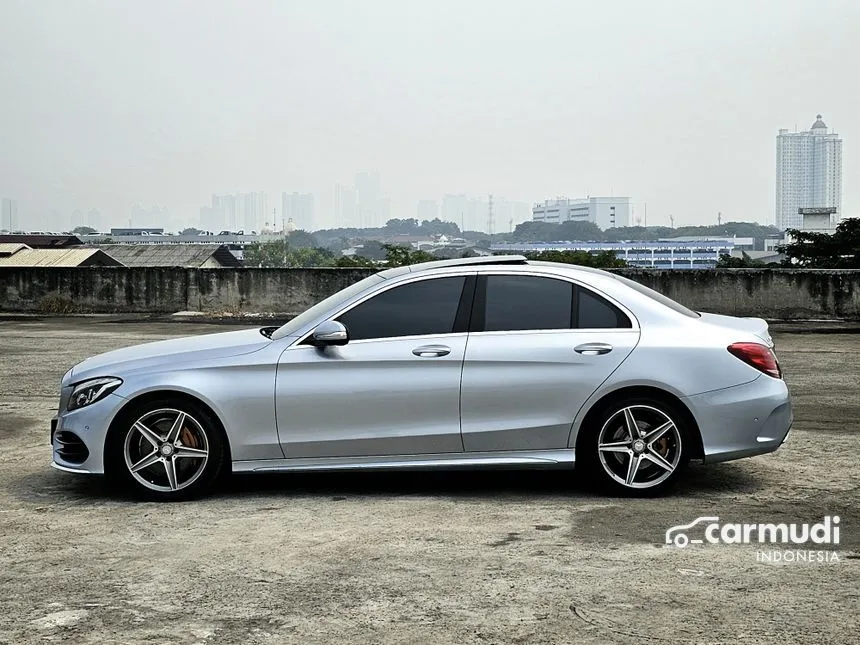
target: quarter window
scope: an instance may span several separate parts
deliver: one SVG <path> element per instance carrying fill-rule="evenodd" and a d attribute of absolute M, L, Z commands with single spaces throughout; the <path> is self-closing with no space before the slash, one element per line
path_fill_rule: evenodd
<path fill-rule="evenodd" d="M 631 328 L 631 323 L 628 317 L 616 307 L 603 298 L 583 288 L 578 288 L 579 294 L 577 312 L 577 327 L 584 329 L 607 328 Z"/>
<path fill-rule="evenodd" d="M 346 326 L 351 340 L 452 333 L 465 280 L 465 276 L 458 276 L 424 280 L 395 287 L 369 299 L 341 315 L 338 320 Z"/>

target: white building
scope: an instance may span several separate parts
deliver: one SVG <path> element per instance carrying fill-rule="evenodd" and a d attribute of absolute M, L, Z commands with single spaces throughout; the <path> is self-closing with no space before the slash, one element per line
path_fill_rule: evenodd
<path fill-rule="evenodd" d="M 792 133 L 782 128 L 777 137 L 776 174 L 776 225 L 780 230 L 803 227 L 803 218 L 798 210 L 802 208 L 835 208 L 835 218 L 838 222 L 841 211 L 842 187 L 842 139 L 834 132 L 829 132 L 819 113 L 810 130 Z"/>
<path fill-rule="evenodd" d="M 559 224 L 570 221 L 592 222 L 602 229 L 621 227 L 626 227 L 630 225 L 631 202 L 629 197 L 588 197 L 573 199 L 561 198 L 553 200 L 547 200 L 542 203 L 535 204 L 532 210 L 532 219 L 535 221 Z"/>
<path fill-rule="evenodd" d="M 18 230 L 18 210 L 17 201 L 9 198 L 2 198 L 2 210 L 0 210 L 0 230 L 5 230 L 11 232 Z"/>
<path fill-rule="evenodd" d="M 357 226 L 355 215 L 356 213 L 356 192 L 353 187 L 340 184 L 336 184 L 334 191 L 334 206 L 335 228 L 353 228 Z"/>
<path fill-rule="evenodd" d="M 462 230 L 473 229 L 475 225 L 474 218 L 474 214 L 475 208 L 473 202 L 464 194 L 445 194 L 442 199 L 441 212 L 441 219 L 444 221 L 451 221 L 456 223 Z"/>
<path fill-rule="evenodd" d="M 233 231 L 242 230 L 248 232 L 261 230 L 264 224 L 269 221 L 266 194 L 262 192 L 253 192 L 219 196 L 213 194 L 211 207 L 203 207 L 200 214 L 202 228 L 216 232 L 221 229 Z"/>
<path fill-rule="evenodd" d="M 96 209 L 91 209 L 87 214 L 87 226 L 97 231 L 101 231 L 102 221 L 100 212 Z"/>
<path fill-rule="evenodd" d="M 664 269 L 704 269 L 716 267 L 721 255 L 731 255 L 735 247 L 735 242 L 731 239 L 703 239 L 693 241 L 666 240 L 652 241 L 606 242 L 595 242 L 505 243 L 493 244 L 489 249 L 494 252 L 509 253 L 527 253 L 551 251 L 582 251 L 594 254 L 605 252 L 613 252 L 617 258 L 625 260 L 630 266 Z"/>
<path fill-rule="evenodd" d="M 418 202 L 417 207 L 416 216 L 419 222 L 419 223 L 425 220 L 431 221 L 439 217 L 439 211 L 437 201 L 425 199 Z M 455 221 L 459 224 L 459 220 L 450 220 Z"/>
<path fill-rule="evenodd" d="M 291 220 L 297 229 L 312 232 L 314 223 L 314 198 L 312 193 L 303 194 L 295 192 L 291 193 L 284 192 L 282 195 L 282 217 L 285 222 Z"/>
<path fill-rule="evenodd" d="M 381 182 L 379 172 L 358 172 L 355 178 L 355 184 L 356 204 L 359 228 L 380 226 L 385 224 L 382 205 Z"/>

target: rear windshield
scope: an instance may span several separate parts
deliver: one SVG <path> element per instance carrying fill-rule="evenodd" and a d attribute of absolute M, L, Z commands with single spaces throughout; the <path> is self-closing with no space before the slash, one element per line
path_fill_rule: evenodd
<path fill-rule="evenodd" d="M 678 313 L 694 318 L 699 318 L 700 314 L 682 305 L 660 293 L 645 286 L 639 283 L 619 275 L 613 273 L 613 277 L 638 292 L 654 300 Z"/>

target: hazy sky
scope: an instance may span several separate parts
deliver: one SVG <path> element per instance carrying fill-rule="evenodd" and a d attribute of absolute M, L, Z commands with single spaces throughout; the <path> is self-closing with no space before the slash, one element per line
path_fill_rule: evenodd
<path fill-rule="evenodd" d="M 43 214 L 57 210 L 66 226 L 71 210 L 97 208 L 111 224 L 126 221 L 134 202 L 167 206 L 176 225 L 197 223 L 199 208 L 215 193 L 263 190 L 279 208 L 281 190 L 316 193 L 319 224 L 329 224 L 334 183 L 351 183 L 357 170 L 377 170 L 392 201 L 392 216 L 413 217 L 416 200 L 460 192 L 530 202 L 560 195 L 629 195 L 638 208 L 647 201 L 648 224 L 715 223 L 717 210 L 728 220 L 774 221 L 775 136 L 779 127 L 808 129 L 818 112 L 844 139 L 844 214 L 860 214 L 859 149 L 860 145 L 860 3 L 856 0 L 485 0 L 267 0 L 0 0 L 0 195 L 17 198 L 23 228 L 49 226 Z"/>

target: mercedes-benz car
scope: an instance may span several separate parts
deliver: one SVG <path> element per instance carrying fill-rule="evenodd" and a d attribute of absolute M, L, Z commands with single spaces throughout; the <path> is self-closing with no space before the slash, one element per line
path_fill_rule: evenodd
<path fill-rule="evenodd" d="M 656 494 L 674 483 L 690 459 L 717 462 L 773 452 L 786 440 L 792 420 L 790 397 L 764 320 L 695 312 L 619 274 L 577 266 L 528 260 L 520 256 L 499 256 L 434 262 L 382 270 L 323 300 L 283 325 L 155 342 L 104 353 L 74 366 L 62 379 L 59 412 L 52 425 L 53 466 L 66 472 L 102 474 L 144 496 L 163 500 L 186 499 L 209 491 L 221 474 L 304 470 L 577 467 L 588 481 L 632 494 Z"/>

